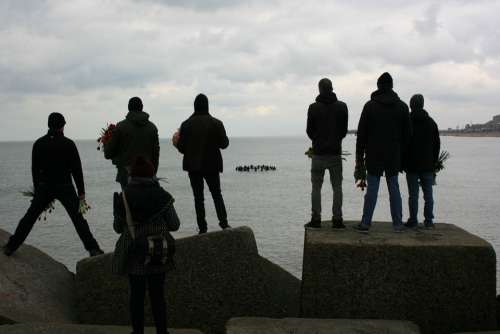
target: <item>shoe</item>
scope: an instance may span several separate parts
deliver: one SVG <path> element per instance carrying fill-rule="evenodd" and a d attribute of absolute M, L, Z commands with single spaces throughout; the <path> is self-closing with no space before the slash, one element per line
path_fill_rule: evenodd
<path fill-rule="evenodd" d="M 16 251 L 7 245 L 7 244 L 2 247 L 3 248 L 3 252 L 5 256 L 10 256 Z"/>
<path fill-rule="evenodd" d="M 224 223 L 219 223 L 220 228 L 224 230 L 232 227 L 226 222 L 222 222 Z"/>
<path fill-rule="evenodd" d="M 416 221 L 412 221 L 408 220 L 404 225 L 406 228 L 410 228 L 414 229 L 418 227 L 418 222 Z"/>
<path fill-rule="evenodd" d="M 353 230 L 354 229 L 359 232 L 364 233 L 368 233 L 370 228 L 370 226 L 363 224 L 360 223 L 360 224 L 353 226 Z"/>
<path fill-rule="evenodd" d="M 400 233 L 405 232 L 406 228 L 406 226 L 402 224 L 398 225 L 393 225 L 393 232 L 398 233 Z"/>
<path fill-rule="evenodd" d="M 435 228 L 435 224 L 432 222 L 424 221 L 424 228 L 427 229 L 433 229 Z"/>
<path fill-rule="evenodd" d="M 346 227 L 343 222 L 343 219 L 333 219 L 332 217 L 332 228 L 337 229 L 345 229 Z"/>
<path fill-rule="evenodd" d="M 320 229 L 321 227 L 321 221 L 317 220 L 311 220 L 311 221 L 303 226 L 306 228 Z"/>
<path fill-rule="evenodd" d="M 89 250 L 89 253 L 90 257 L 98 256 L 104 254 L 104 252 L 99 248 L 95 249 L 93 249 Z"/>
<path fill-rule="evenodd" d="M 207 228 L 203 228 L 205 229 L 199 229 L 198 234 L 199 235 L 208 233 L 207 232 Z"/>

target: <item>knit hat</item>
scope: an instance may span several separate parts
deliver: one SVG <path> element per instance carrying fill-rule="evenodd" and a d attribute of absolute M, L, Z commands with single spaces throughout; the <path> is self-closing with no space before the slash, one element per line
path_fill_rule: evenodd
<path fill-rule="evenodd" d="M 328 94 L 333 91 L 333 88 L 331 80 L 327 78 L 324 78 L 319 81 L 318 86 L 320 94 Z"/>
<path fill-rule="evenodd" d="M 138 156 L 131 167 L 130 172 L 130 176 L 133 177 L 153 177 L 154 175 L 154 167 L 151 161 L 150 161 L 146 158 L 142 156 Z"/>
<path fill-rule="evenodd" d="M 388 72 L 385 72 L 378 78 L 377 83 L 377 87 L 380 89 L 392 89 L 393 87 L 393 80 L 391 76 Z"/>
<path fill-rule="evenodd" d="M 131 111 L 142 111 L 143 109 L 143 105 L 142 100 L 138 97 L 131 97 L 128 103 L 128 110 Z"/>
<path fill-rule="evenodd" d="M 208 98 L 204 94 L 201 94 L 197 95 L 194 101 L 194 107 L 195 113 L 208 113 L 209 107 L 208 102 Z"/>
<path fill-rule="evenodd" d="M 410 106 L 412 110 L 418 110 L 423 109 L 424 105 L 424 99 L 423 95 L 419 94 L 414 94 L 410 100 Z"/>
<path fill-rule="evenodd" d="M 52 130 L 58 130 L 62 128 L 66 123 L 63 115 L 59 113 L 55 112 L 54 112 L 50 114 L 48 118 L 48 128 Z"/>

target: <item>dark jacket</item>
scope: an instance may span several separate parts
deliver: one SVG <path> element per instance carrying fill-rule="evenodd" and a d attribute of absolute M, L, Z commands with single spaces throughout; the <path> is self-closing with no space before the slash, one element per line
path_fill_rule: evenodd
<path fill-rule="evenodd" d="M 434 120 L 433 120 L 423 108 L 419 110 L 412 110 L 410 117 L 412 128 L 412 134 L 405 161 L 405 170 L 408 172 L 418 173 L 427 172 L 433 172 L 439 156 L 440 148 L 440 140 L 438 127 Z"/>
<path fill-rule="evenodd" d="M 182 123 L 179 132 L 180 136 L 177 145 L 177 149 L 184 154 L 183 161 L 183 170 L 190 172 L 210 173 L 223 172 L 223 163 L 220 149 L 228 148 L 229 142 L 223 123 L 209 114 L 207 110 L 196 110 L 187 120 Z"/>
<path fill-rule="evenodd" d="M 342 152 L 341 141 L 347 135 L 348 117 L 348 110 L 345 103 L 338 100 L 335 93 L 332 92 L 328 95 L 318 95 L 315 103 L 309 105 L 307 123 L 307 135 L 312 141 L 313 151 L 315 155 L 340 155 Z"/>
<path fill-rule="evenodd" d="M 127 199 L 133 220 L 136 224 L 135 230 L 136 236 L 141 235 L 152 235 L 161 234 L 171 239 L 170 231 L 174 231 L 178 230 L 180 223 L 177 214 L 173 205 L 174 201 L 173 197 L 158 184 L 158 182 L 150 178 L 132 178 L 130 182 L 124 189 Z M 165 272 L 167 266 L 153 267 L 145 267 L 141 257 L 131 251 L 132 250 L 133 240 L 126 220 L 125 207 L 123 201 L 122 194 L 115 193 L 113 215 L 114 213 L 114 220 L 113 229 L 121 235 L 116 243 L 112 264 L 112 272 L 119 274 L 149 274 Z"/>
<path fill-rule="evenodd" d="M 371 100 L 366 103 L 363 109 L 358 125 L 356 147 L 356 164 L 366 163 L 367 172 L 372 175 L 380 176 L 385 172 L 386 177 L 395 175 L 402 170 L 402 156 L 407 148 L 409 141 L 411 130 L 408 107 L 398 96 L 392 89 L 379 89 L 371 94 Z"/>
<path fill-rule="evenodd" d="M 111 138 L 104 146 L 104 154 L 106 159 L 111 159 L 113 163 L 118 167 L 119 171 L 132 164 L 134 158 L 140 155 L 150 160 L 153 164 L 156 172 L 158 168 L 160 147 L 157 128 L 149 119 L 149 115 L 142 111 L 129 111 L 125 120 L 119 122 L 114 130 Z"/>
<path fill-rule="evenodd" d="M 49 130 L 47 134 L 35 141 L 32 151 L 32 172 L 33 184 L 35 191 L 41 184 L 45 184 L 49 186 L 56 185 L 72 185 L 72 179 L 73 177 L 79 196 L 85 193 L 83 174 L 80 157 L 75 143 L 61 132 Z"/>

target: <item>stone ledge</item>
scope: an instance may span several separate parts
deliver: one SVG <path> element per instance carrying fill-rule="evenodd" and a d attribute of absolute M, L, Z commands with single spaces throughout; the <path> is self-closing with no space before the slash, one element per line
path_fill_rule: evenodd
<path fill-rule="evenodd" d="M 108 326 L 86 325 L 43 324 L 39 323 L 34 323 L 32 324 L 26 324 L 6 325 L 0 326 L 0 334 L 130 334 L 131 330 L 131 327 L 123 326 Z M 203 334 L 201 331 L 192 329 L 169 329 L 170 334 Z M 156 332 L 155 328 L 149 327 L 145 329 L 145 334 L 155 334 Z"/>

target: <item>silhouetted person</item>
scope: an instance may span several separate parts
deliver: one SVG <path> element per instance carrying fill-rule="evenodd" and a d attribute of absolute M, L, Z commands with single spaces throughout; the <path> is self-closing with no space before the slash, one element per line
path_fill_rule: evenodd
<path fill-rule="evenodd" d="M 336 95 L 333 91 L 332 83 L 329 79 L 325 78 L 319 81 L 319 94 L 316 98 L 316 102 L 310 105 L 308 110 L 307 127 L 307 135 L 312 141 L 312 146 L 313 152 L 311 166 L 311 181 L 312 185 L 311 200 L 312 208 L 311 221 L 304 226 L 308 227 L 317 228 L 321 227 L 321 190 L 324 178 L 325 170 L 329 171 L 330 180 L 333 191 L 332 220 L 332 228 L 346 228 L 343 223 L 342 204 L 343 193 L 342 192 L 342 140 L 347 135 L 348 115 L 348 109 L 345 103 L 337 99 Z"/>
<path fill-rule="evenodd" d="M 205 180 L 212 195 L 220 227 L 224 229 L 229 227 L 225 205 L 221 192 L 219 173 L 223 173 L 223 163 L 220 149 L 225 149 L 229 144 L 229 140 L 226 134 L 223 123 L 209 114 L 209 106 L 207 96 L 200 94 L 194 99 L 194 112 L 187 120 L 182 123 L 179 133 L 179 139 L 177 143 L 177 149 L 184 155 L 183 160 L 183 170 L 188 172 L 189 177 L 194 196 L 196 215 L 200 234 L 207 232 L 207 223 L 205 218 L 204 195 L 204 180 Z"/>
<path fill-rule="evenodd" d="M 134 226 L 133 233 L 127 223 L 126 212 L 123 195 L 115 193 L 114 206 L 114 230 L 121 235 L 116 244 L 112 262 L 112 268 L 114 273 L 122 275 L 128 275 L 129 280 L 130 296 L 129 303 L 131 320 L 134 334 L 144 333 L 144 304 L 146 285 L 148 289 L 156 329 L 158 334 L 167 334 L 167 313 L 164 293 L 165 273 L 175 250 L 173 239 L 169 231 L 176 231 L 179 227 L 180 223 L 173 204 L 174 200 L 172 196 L 160 186 L 157 180 L 153 178 L 154 174 L 154 165 L 148 160 L 142 157 L 138 157 L 130 168 L 130 181 L 123 189 L 126 196 Z M 148 261 L 145 251 L 146 241 L 148 236 L 153 237 L 163 236 L 169 243 L 167 249 L 168 261 Z M 157 249 L 156 255 L 163 257 Z M 161 253 L 166 250 L 161 246 Z"/>
<path fill-rule="evenodd" d="M 14 233 L 4 247 L 4 253 L 8 256 L 14 253 L 26 239 L 40 215 L 54 199 L 59 200 L 69 215 L 79 236 L 91 257 L 103 253 L 93 236 L 86 221 L 80 211 L 80 199 L 85 199 L 84 179 L 79 154 L 75 143 L 70 139 L 64 136 L 63 130 L 66 123 L 62 113 L 51 113 L 48 118 L 48 133 L 34 142 L 32 153 L 32 172 L 34 195 L 30 206 L 24 217 L 20 221 Z M 73 185 L 72 178 L 78 190 L 77 194 Z"/>
<path fill-rule="evenodd" d="M 412 228 L 418 226 L 418 221 L 417 217 L 418 211 L 419 183 L 422 188 L 424 199 L 424 226 L 428 228 L 434 227 L 433 218 L 433 192 L 432 188 L 434 180 L 434 169 L 439 157 L 440 147 L 440 140 L 438 127 L 435 122 L 424 109 L 424 97 L 419 94 L 412 96 L 410 103 L 411 110 L 410 117 L 412 128 L 412 134 L 408 151 L 405 155 L 405 164 L 406 176 L 409 194 L 408 205 L 409 203 L 409 219 L 405 225 Z"/>
<path fill-rule="evenodd" d="M 356 170 L 361 169 L 365 164 L 367 172 L 367 190 L 365 194 L 362 221 L 355 228 L 361 231 L 368 231 L 371 225 L 373 214 L 377 200 L 380 181 L 380 177 L 385 174 L 389 192 L 390 206 L 394 232 L 399 232 L 405 230 L 402 221 L 402 206 L 397 174 L 402 170 L 402 153 L 407 147 L 410 135 L 410 124 L 408 107 L 393 90 L 393 79 L 387 71 L 379 77 L 377 83 L 378 90 L 371 94 L 371 99 L 364 106 L 358 125 L 356 147 Z"/>
<path fill-rule="evenodd" d="M 138 155 L 145 157 L 153 163 L 155 175 L 158 169 L 160 148 L 157 128 L 149 119 L 149 115 L 143 111 L 143 105 L 140 97 L 133 97 L 129 100 L 128 107 L 129 111 L 125 119 L 119 122 L 113 131 L 111 139 L 104 145 L 104 155 L 106 159 L 111 159 L 113 163 L 117 168 L 117 173 L 116 180 L 123 187 L 127 184 L 128 178 L 128 173 L 127 169 Z"/>

